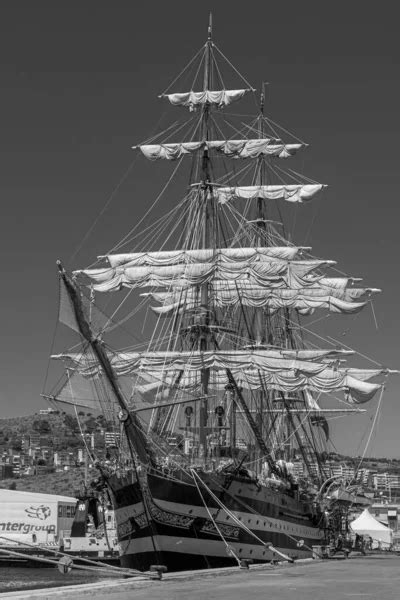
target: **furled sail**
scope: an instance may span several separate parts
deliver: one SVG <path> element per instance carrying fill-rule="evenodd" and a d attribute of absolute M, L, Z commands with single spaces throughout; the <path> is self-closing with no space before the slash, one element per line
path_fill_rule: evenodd
<path fill-rule="evenodd" d="M 322 393 L 333 393 L 341 390 L 345 392 L 347 402 L 362 403 L 371 399 L 383 385 L 368 382 L 374 377 L 392 372 L 385 368 L 367 369 L 333 367 L 329 364 L 280 358 L 276 359 L 264 355 L 262 351 L 252 353 L 236 352 L 215 352 L 193 353 L 183 359 L 181 353 L 172 353 L 168 362 L 168 354 L 151 356 L 152 353 L 121 353 L 112 355 L 111 362 L 116 373 L 121 376 L 146 374 L 145 381 L 152 377 L 154 383 L 146 383 L 141 392 L 164 387 L 197 392 L 201 390 L 202 377 L 201 372 L 203 368 L 210 368 L 209 391 L 222 391 L 230 382 L 227 370 L 234 374 L 238 387 L 255 391 L 269 389 L 293 393 L 307 390 Z M 86 377 L 96 377 L 99 373 L 99 365 L 89 358 L 74 354 L 63 354 L 52 357 L 66 361 Z"/>
<path fill-rule="evenodd" d="M 160 97 L 164 97 L 168 99 L 172 105 L 188 107 L 192 110 L 199 105 L 202 105 L 207 103 L 216 105 L 220 108 L 227 106 L 243 97 L 246 92 L 251 91 L 248 89 L 236 89 L 234 90 L 227 90 L 213 91 L 207 90 L 199 92 L 195 92 L 191 91 L 182 93 L 164 94 Z"/>
<path fill-rule="evenodd" d="M 187 154 L 192 154 L 201 149 L 214 150 L 231 158 L 257 158 L 264 155 L 285 158 L 292 156 L 305 145 L 300 143 L 295 143 L 285 144 L 281 140 L 273 138 L 260 138 L 262 139 L 236 140 L 221 140 L 158 144 L 133 146 L 134 149 L 139 149 L 147 159 L 154 160 L 162 159 L 171 160 L 177 160 Z"/>
<path fill-rule="evenodd" d="M 358 379 L 345 371 L 332 369 L 324 371 L 318 375 L 310 376 L 300 375 L 294 372 L 286 371 L 282 373 L 272 373 L 260 375 L 260 371 L 244 371 L 235 374 L 235 380 L 240 388 L 253 391 L 275 390 L 287 393 L 296 393 L 304 391 L 310 391 L 320 393 L 336 393 L 340 391 L 344 391 L 347 402 L 357 404 L 366 402 L 372 399 L 378 390 L 382 389 L 382 384 L 369 382 L 363 379 Z M 153 373 L 154 383 L 148 383 L 142 386 L 136 386 L 136 390 L 141 394 L 145 394 L 151 391 L 157 392 L 154 398 L 169 396 L 171 390 L 183 390 L 190 393 L 199 393 L 201 389 L 201 376 L 197 373 L 185 373 L 178 376 L 176 372 L 163 374 L 162 379 L 157 372 Z M 211 373 L 208 388 L 210 392 L 224 391 L 229 383 L 229 377 L 222 371 Z M 368 376 L 371 378 L 386 371 L 381 371 Z M 149 371 L 146 376 L 152 375 Z"/>
<path fill-rule="evenodd" d="M 153 371 L 157 370 L 161 372 L 166 370 L 197 371 L 204 369 L 229 369 L 233 372 L 250 369 L 259 369 L 265 372 L 277 372 L 286 370 L 311 375 L 319 373 L 327 369 L 327 362 L 316 362 L 310 359 L 323 358 L 335 364 L 339 357 L 349 355 L 348 351 L 330 350 L 305 350 L 285 351 L 257 348 L 246 350 L 195 351 L 190 352 L 176 351 L 142 352 L 121 352 L 110 355 L 110 361 L 116 373 L 120 376 L 128 375 L 139 370 Z M 55 355 L 53 358 L 65 360 L 75 366 L 85 365 L 83 373 L 89 375 L 97 371 L 97 362 L 91 358 L 81 354 L 71 354 Z"/>
<path fill-rule="evenodd" d="M 272 185 L 250 186 L 226 187 L 215 187 L 212 192 L 220 204 L 225 204 L 236 199 L 256 199 L 261 198 L 267 200 L 273 200 L 282 199 L 289 202 L 298 203 L 306 202 L 312 198 L 326 186 L 319 184 L 310 184 L 294 185 Z"/>
<path fill-rule="evenodd" d="M 265 155 L 275 156 L 281 158 L 287 158 L 294 155 L 300 149 L 305 145 L 300 143 L 294 144 L 285 144 L 276 139 L 274 140 L 268 138 L 264 139 L 240 140 L 216 141 L 207 142 L 208 149 L 214 149 L 218 152 L 223 154 L 231 158 L 256 158 Z"/>
<path fill-rule="evenodd" d="M 92 285 L 96 291 L 114 291 L 126 287 L 160 287 L 174 285 L 194 285 L 198 286 L 216 280 L 246 280 L 260 285 L 277 286 L 287 285 L 296 287 L 301 284 L 305 286 L 310 285 L 319 277 L 304 279 L 312 272 L 325 265 L 335 264 L 334 261 L 311 260 L 293 261 L 264 260 L 259 262 L 244 261 L 240 262 L 221 262 L 217 261 L 208 263 L 182 264 L 165 266 L 152 265 L 138 266 L 121 266 L 113 268 L 90 269 L 74 272 L 85 282 Z"/>
<path fill-rule="evenodd" d="M 347 314 L 354 314 L 363 308 L 371 295 L 380 291 L 374 288 L 336 287 L 332 284 L 332 278 L 323 278 L 318 280 L 314 287 L 293 288 L 265 286 L 255 284 L 244 280 L 234 281 L 214 281 L 210 283 L 210 305 L 219 308 L 241 306 L 264 307 L 270 314 L 282 308 L 289 308 L 297 310 L 301 314 L 311 314 L 316 309 L 326 309 L 332 312 Z M 161 306 L 153 306 L 152 311 L 161 314 L 168 314 L 177 310 L 194 310 L 200 307 L 200 295 L 190 287 L 162 292 L 150 292 L 146 294 L 155 301 L 161 303 Z"/>
<path fill-rule="evenodd" d="M 214 262 L 218 261 L 225 262 L 236 262 L 246 260 L 254 262 L 255 261 L 269 260 L 273 259 L 280 260 L 294 260 L 302 250 L 310 250 L 310 247 L 282 246 L 270 246 L 266 247 L 246 248 L 247 247 L 232 248 L 210 249 L 196 249 L 150 252 L 143 252 L 119 254 L 111 254 L 101 258 L 107 258 L 111 267 L 126 266 L 138 266 L 145 265 L 166 266 L 179 264 Z"/>

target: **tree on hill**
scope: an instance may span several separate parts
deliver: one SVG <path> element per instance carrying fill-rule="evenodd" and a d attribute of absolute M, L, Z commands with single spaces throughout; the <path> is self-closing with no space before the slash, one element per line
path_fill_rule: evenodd
<path fill-rule="evenodd" d="M 67 428 L 74 432 L 79 432 L 79 427 L 78 420 L 73 416 L 65 413 L 64 418 L 64 424 L 65 424 Z"/>
<path fill-rule="evenodd" d="M 20 439 L 16 438 L 15 438 L 12 440 L 10 445 L 13 450 L 19 452 L 22 450 L 22 443 Z"/>
<path fill-rule="evenodd" d="M 95 419 L 93 418 L 91 418 L 84 422 L 85 427 L 85 431 L 86 433 L 90 433 L 94 432 L 97 428 L 98 425 Z"/>
<path fill-rule="evenodd" d="M 32 429 L 42 434 L 49 433 L 50 433 L 51 429 L 48 421 L 46 420 L 36 420 L 33 422 Z"/>

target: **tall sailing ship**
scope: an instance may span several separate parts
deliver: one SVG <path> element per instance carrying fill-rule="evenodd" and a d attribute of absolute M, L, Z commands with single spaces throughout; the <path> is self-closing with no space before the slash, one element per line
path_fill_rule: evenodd
<path fill-rule="evenodd" d="M 171 189 L 183 199 L 150 226 L 141 225 L 94 265 L 69 275 L 60 263 L 60 321 L 79 334 L 80 343 L 52 357 L 63 362 L 64 379 L 48 396 L 51 401 L 76 412 L 82 408 L 100 412 L 108 429 L 113 431 L 117 449 L 107 460 L 98 459 L 99 483 L 107 489 L 115 511 L 122 565 L 145 570 L 155 563 L 176 570 L 269 561 L 281 556 L 290 560 L 311 556 L 313 546 L 323 545 L 328 535 L 344 526 L 347 505 L 364 502 L 352 487 L 331 477 L 323 458 L 329 431 L 328 418 L 338 413 L 364 412 L 359 405 L 384 392 L 382 379 L 370 381 L 389 372 L 386 368 L 359 368 L 346 365 L 352 350 L 310 337 L 306 318 L 318 311 L 351 315 L 361 310 L 379 290 L 361 286 L 360 280 L 334 272 L 334 261 L 314 258 L 309 247 L 294 245 L 288 236 L 282 214 L 322 193 L 325 186 L 281 165 L 307 146 L 264 114 L 264 92 L 258 95 L 214 43 L 210 21 L 207 41 L 174 82 L 189 81 L 187 93 L 167 89 L 160 98 L 178 109 L 178 120 L 148 141 L 133 147 L 135 152 L 152 161 L 176 161 L 162 192 Z M 248 95 L 254 95 L 258 113 L 250 120 L 229 111 L 232 104 Z M 136 341 L 141 329 L 150 330 L 149 340 L 115 349 L 132 322 Z M 189 166 L 189 182 L 184 192 L 176 172 Z M 224 69 L 239 82 L 233 90 L 225 88 Z M 324 407 L 324 399 L 341 394 L 339 407 Z M 294 463 L 303 465 L 304 473 L 294 472 Z M 142 190 L 145 210 L 150 204 Z"/>

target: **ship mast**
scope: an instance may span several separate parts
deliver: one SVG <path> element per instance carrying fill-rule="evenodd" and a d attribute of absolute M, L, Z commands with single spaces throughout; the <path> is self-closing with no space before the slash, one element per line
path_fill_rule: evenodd
<path fill-rule="evenodd" d="M 135 452 L 143 464 L 156 464 L 153 450 L 148 442 L 140 422 L 136 415 L 131 413 L 126 403 L 101 339 L 93 334 L 86 318 L 79 293 L 73 281 L 67 274 L 60 261 L 57 261 L 59 272 L 72 306 L 74 315 L 79 332 L 88 344 L 98 361 L 120 408 L 119 418 L 123 424 L 127 437 L 134 462 L 135 462 L 133 452 Z"/>
<path fill-rule="evenodd" d="M 210 247 L 210 236 L 209 225 L 210 219 L 209 198 L 212 193 L 212 189 L 209 184 L 210 180 L 210 165 L 209 161 L 208 148 L 205 146 L 203 150 L 203 154 L 201 158 L 201 170 L 203 213 L 202 247 L 206 249 Z M 202 391 L 203 399 L 200 404 L 199 419 L 199 435 L 200 451 L 206 461 L 207 449 L 207 435 L 208 407 L 208 385 L 210 373 L 208 369 L 202 369 L 201 377 L 202 383 Z M 209 317 L 208 284 L 204 283 L 201 287 L 200 328 L 199 350 L 204 351 L 208 349 L 209 326 Z M 203 84 L 203 91 L 209 91 L 211 84 L 211 59 L 212 37 L 212 16 L 211 12 L 209 17 L 208 36 L 205 49 L 205 62 Z M 209 120 L 210 106 L 207 101 L 203 106 L 202 121 L 202 139 L 205 143 L 209 138 Z"/>

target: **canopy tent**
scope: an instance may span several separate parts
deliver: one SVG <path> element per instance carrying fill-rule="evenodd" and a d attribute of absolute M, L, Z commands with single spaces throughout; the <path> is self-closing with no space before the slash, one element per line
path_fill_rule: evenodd
<path fill-rule="evenodd" d="M 370 536 L 373 540 L 372 547 L 376 548 L 380 545 L 384 549 L 389 547 L 392 543 L 392 530 L 378 521 L 366 508 L 357 519 L 355 519 L 350 525 L 353 532 L 360 535 Z"/>

